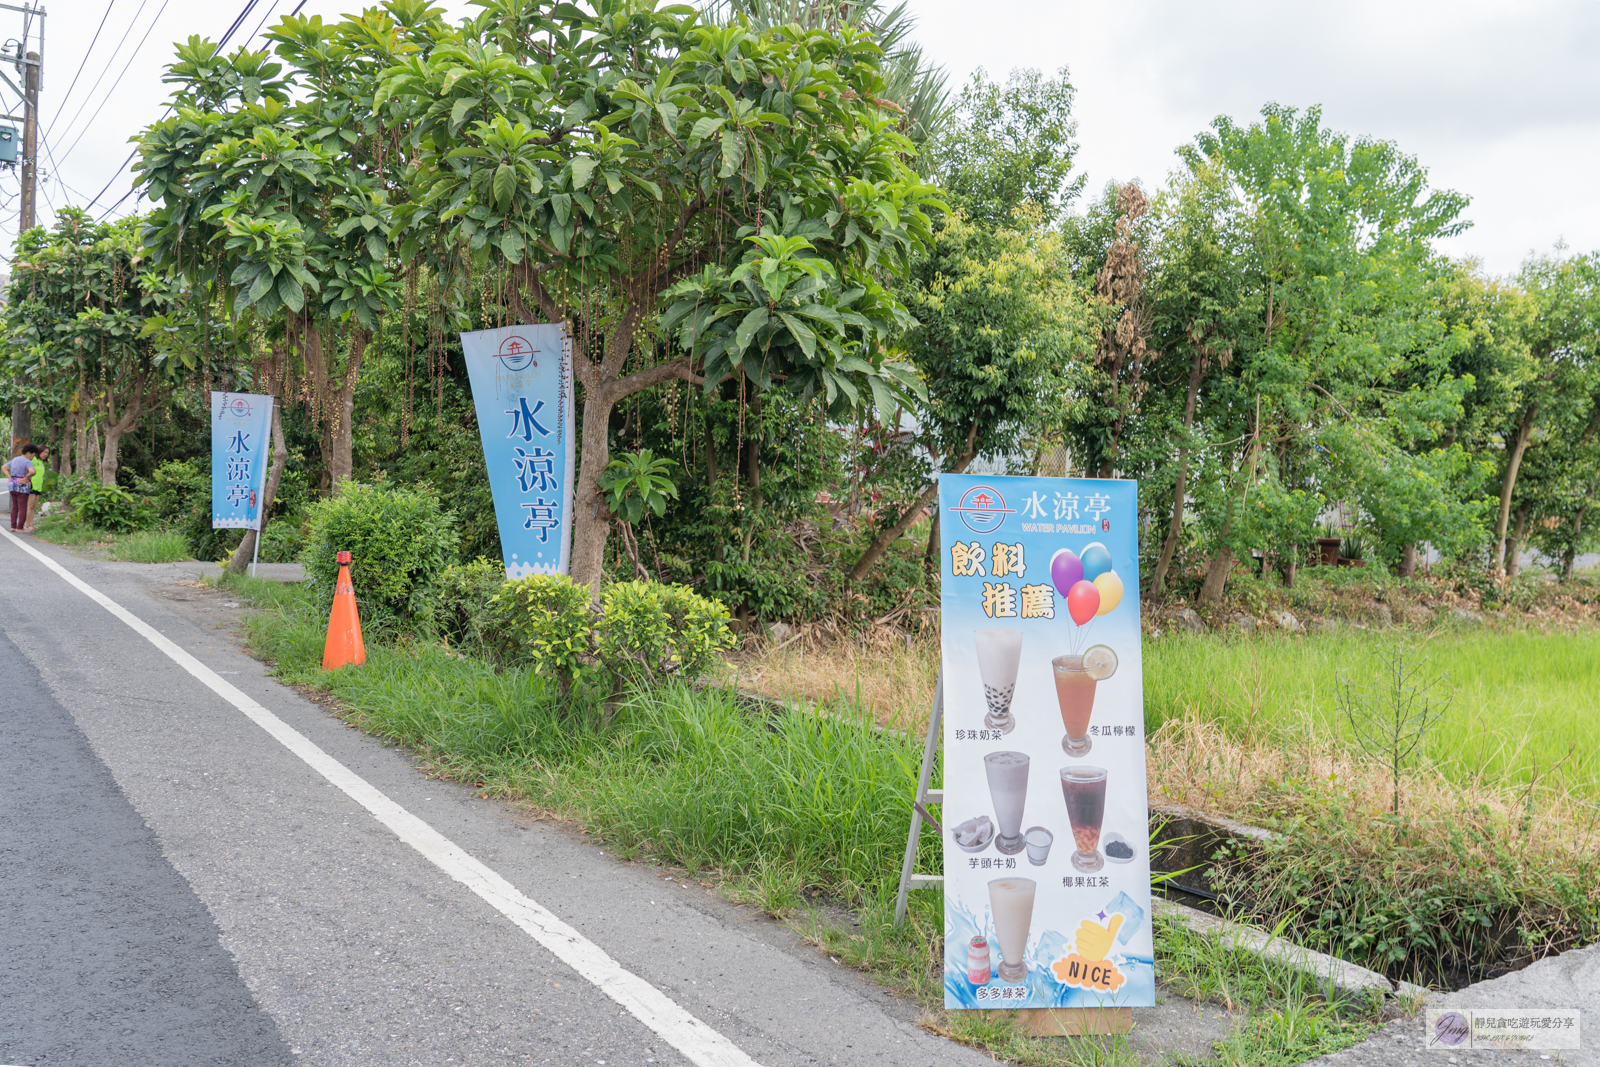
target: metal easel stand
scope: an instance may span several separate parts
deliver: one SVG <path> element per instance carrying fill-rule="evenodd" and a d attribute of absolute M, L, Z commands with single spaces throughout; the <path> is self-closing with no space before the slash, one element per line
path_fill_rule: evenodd
<path fill-rule="evenodd" d="M 923 757 L 903 861 L 896 906 L 894 922 L 897 927 L 904 921 L 910 891 L 915 888 L 943 884 L 943 876 L 915 874 L 914 870 L 921 830 L 925 820 L 933 826 L 942 838 L 942 825 L 927 811 L 926 804 L 943 804 L 943 789 L 930 789 L 929 784 L 941 735 L 943 704 L 943 671 L 941 667 L 929 719 Z"/>

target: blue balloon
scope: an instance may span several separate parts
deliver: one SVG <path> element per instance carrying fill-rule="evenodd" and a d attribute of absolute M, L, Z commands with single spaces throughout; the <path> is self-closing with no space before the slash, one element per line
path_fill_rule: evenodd
<path fill-rule="evenodd" d="M 1114 568 L 1111 553 L 1101 544 L 1097 542 L 1086 546 L 1080 554 L 1083 566 L 1085 580 L 1091 581 Z"/>

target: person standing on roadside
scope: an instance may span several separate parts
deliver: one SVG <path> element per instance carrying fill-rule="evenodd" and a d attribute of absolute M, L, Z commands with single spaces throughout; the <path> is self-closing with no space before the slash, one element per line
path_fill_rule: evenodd
<path fill-rule="evenodd" d="M 14 532 L 23 532 L 27 524 L 30 488 L 35 466 L 33 459 L 39 452 L 37 445 L 27 444 L 21 450 L 20 454 L 12 458 L 5 466 L 9 478 L 10 506 L 10 529 Z"/>
<path fill-rule="evenodd" d="M 25 533 L 35 533 L 38 513 L 47 490 L 52 487 L 48 484 L 53 473 L 49 468 L 48 463 L 50 452 L 49 445 L 40 448 L 38 455 L 34 459 L 28 504 L 27 522 L 24 529 Z"/>

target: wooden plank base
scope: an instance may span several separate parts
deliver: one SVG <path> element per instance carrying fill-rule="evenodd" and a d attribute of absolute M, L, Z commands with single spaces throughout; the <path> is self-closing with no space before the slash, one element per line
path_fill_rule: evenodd
<path fill-rule="evenodd" d="M 1016 1024 L 1026 1032 L 1036 1036 L 1072 1036 L 1125 1034 L 1132 1030 L 1132 1009 L 1128 1007 L 1116 1008 L 1079 1008 L 996 1010 L 987 1012 L 990 1017 L 1014 1016 Z"/>

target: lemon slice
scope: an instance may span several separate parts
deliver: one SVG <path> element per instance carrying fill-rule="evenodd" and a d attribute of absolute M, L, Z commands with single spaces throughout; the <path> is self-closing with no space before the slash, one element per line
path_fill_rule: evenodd
<path fill-rule="evenodd" d="M 1091 647 L 1084 653 L 1082 662 L 1086 671 L 1097 680 L 1105 680 L 1113 676 L 1118 667 L 1118 657 L 1110 647 L 1102 644 Z"/>

